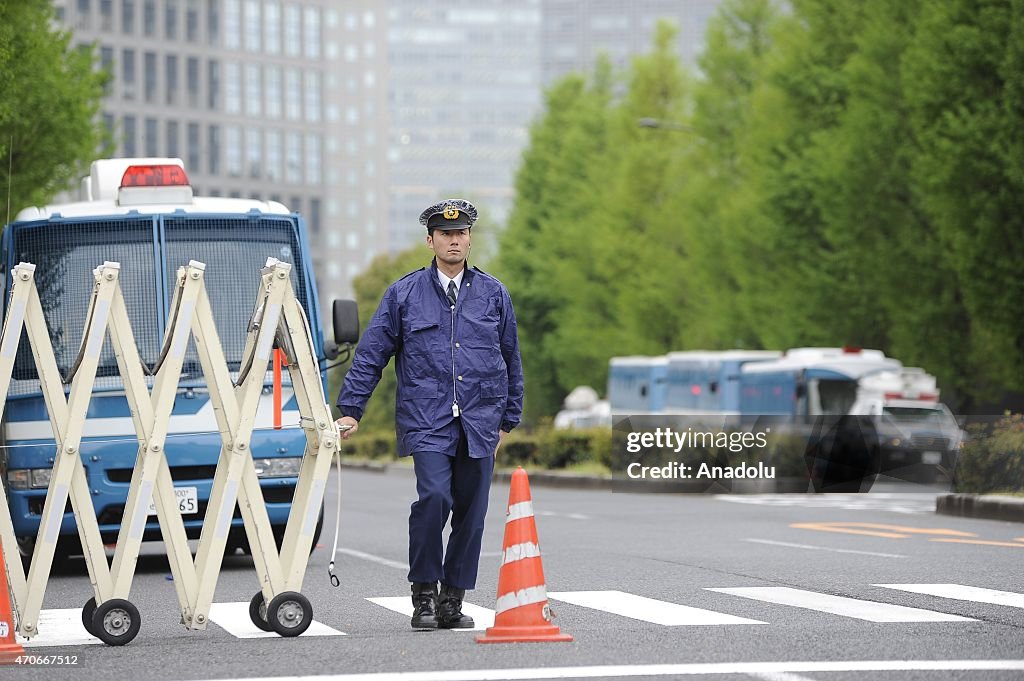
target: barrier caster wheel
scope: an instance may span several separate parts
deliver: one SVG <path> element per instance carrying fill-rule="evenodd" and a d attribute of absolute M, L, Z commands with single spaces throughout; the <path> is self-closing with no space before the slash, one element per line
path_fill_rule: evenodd
<path fill-rule="evenodd" d="M 107 644 L 113 646 L 119 646 L 127 644 L 135 638 L 141 628 L 141 619 L 138 609 L 129 601 L 121 599 L 111 599 L 97 606 L 94 613 L 92 623 L 94 635 Z"/>
<path fill-rule="evenodd" d="M 312 607 L 307 598 L 298 592 L 283 592 L 271 600 L 267 607 L 267 620 L 273 630 L 280 635 L 286 637 L 295 637 L 307 630 L 312 621 Z"/>
<path fill-rule="evenodd" d="M 249 616 L 254 625 L 261 630 L 267 632 L 273 631 L 266 617 L 267 612 L 266 603 L 262 591 L 258 591 L 251 600 L 249 606 Z"/>
<path fill-rule="evenodd" d="M 93 618 L 96 608 L 96 601 L 95 597 L 91 597 L 84 605 L 82 611 L 82 623 L 87 632 L 95 637 L 98 637 L 93 628 Z"/>

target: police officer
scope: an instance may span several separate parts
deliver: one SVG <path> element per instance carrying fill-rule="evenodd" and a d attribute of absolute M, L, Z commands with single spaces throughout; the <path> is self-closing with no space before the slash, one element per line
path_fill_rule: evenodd
<path fill-rule="evenodd" d="M 390 285 L 360 341 L 337 402 L 342 416 L 337 423 L 351 427 L 341 435 L 346 439 L 357 431 L 359 419 L 390 358 L 394 355 L 397 378 L 396 425 L 399 456 L 413 456 L 418 500 L 412 504 L 409 522 L 409 573 L 414 611 L 411 623 L 415 629 L 473 628 L 473 619 L 461 611 L 465 590 L 475 588 L 483 529 L 495 453 L 501 439 L 519 423 L 522 409 L 523 381 L 515 317 L 509 293 L 498 280 L 467 263 L 476 208 L 466 200 L 449 199 L 428 207 L 419 217 L 427 232 L 426 243 L 436 254 L 430 266 L 409 274 Z M 442 531 L 451 516 L 451 531 L 446 550 L 442 554 Z"/>

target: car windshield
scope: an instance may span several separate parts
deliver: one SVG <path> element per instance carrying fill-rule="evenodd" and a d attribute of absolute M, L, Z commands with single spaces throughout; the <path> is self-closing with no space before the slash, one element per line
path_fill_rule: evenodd
<path fill-rule="evenodd" d="M 939 425 L 944 425 L 947 421 L 945 413 L 940 408 L 920 407 L 902 407 L 886 406 L 882 412 L 901 422 L 909 422 Z"/>

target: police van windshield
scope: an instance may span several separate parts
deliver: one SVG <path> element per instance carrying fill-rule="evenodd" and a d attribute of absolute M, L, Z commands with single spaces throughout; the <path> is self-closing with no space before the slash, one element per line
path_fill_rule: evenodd
<path fill-rule="evenodd" d="M 292 283 L 300 303 L 309 315 L 308 293 L 303 274 L 296 221 L 290 216 L 201 217 L 181 214 L 173 216 L 130 216 L 106 220 L 58 221 L 10 225 L 7 269 L 20 261 L 36 264 L 36 283 L 60 372 L 67 377 L 76 359 L 83 332 L 93 283 L 92 270 L 105 261 L 121 262 L 121 287 L 141 359 L 150 368 L 158 361 L 176 269 L 192 260 L 204 262 L 206 288 L 230 370 L 236 371 L 241 361 L 247 326 L 257 289 L 259 272 L 269 256 L 292 264 Z M 24 333 L 19 347 L 10 392 L 12 396 L 39 393 L 39 383 L 28 339 Z M 120 385 L 116 360 L 108 339 L 101 354 L 96 389 L 117 389 Z M 183 385 L 191 378 L 201 380 L 201 369 L 192 343 L 183 370 Z"/>

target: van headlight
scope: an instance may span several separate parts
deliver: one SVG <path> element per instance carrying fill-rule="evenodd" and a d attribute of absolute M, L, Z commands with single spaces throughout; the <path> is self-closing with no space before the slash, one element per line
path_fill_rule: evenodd
<path fill-rule="evenodd" d="M 287 457 L 285 458 L 259 458 L 253 460 L 258 478 L 289 477 L 297 477 L 300 470 L 302 457 Z"/>
<path fill-rule="evenodd" d="M 38 489 L 47 488 L 50 481 L 52 469 L 47 468 L 45 469 L 20 469 L 8 470 L 7 475 L 9 486 L 13 489 Z"/>

